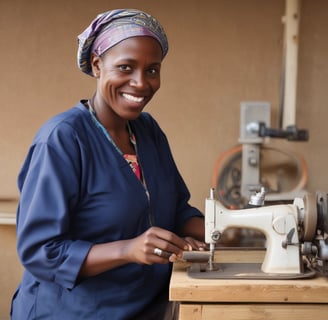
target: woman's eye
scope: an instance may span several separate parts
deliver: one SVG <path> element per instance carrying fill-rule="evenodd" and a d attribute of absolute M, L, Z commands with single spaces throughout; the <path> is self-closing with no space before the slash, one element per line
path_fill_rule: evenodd
<path fill-rule="evenodd" d="M 132 68 L 128 65 L 120 65 L 118 68 L 122 71 L 130 71 L 131 69 Z"/>
<path fill-rule="evenodd" d="M 149 74 L 154 75 L 159 74 L 159 70 L 156 68 L 150 68 L 148 71 Z"/>

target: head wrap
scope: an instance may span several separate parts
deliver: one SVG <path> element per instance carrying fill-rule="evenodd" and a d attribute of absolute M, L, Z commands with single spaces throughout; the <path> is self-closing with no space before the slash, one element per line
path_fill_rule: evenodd
<path fill-rule="evenodd" d="M 99 56 L 103 54 L 109 49 L 120 42 L 128 38 L 138 36 L 150 36 L 157 40 L 161 46 L 162 50 L 162 58 L 164 58 L 168 50 L 168 41 L 164 30 L 157 20 L 147 13 L 134 9 L 117 9 L 100 14 L 95 18 L 85 31 L 78 36 L 78 44 L 79 44 L 77 56 L 78 68 L 87 74 L 93 76 L 90 60 L 91 54 L 93 52 Z"/>

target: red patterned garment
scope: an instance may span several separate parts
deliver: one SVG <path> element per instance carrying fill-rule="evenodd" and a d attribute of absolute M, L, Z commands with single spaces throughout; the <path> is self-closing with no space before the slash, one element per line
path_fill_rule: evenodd
<path fill-rule="evenodd" d="M 136 155 L 125 154 L 123 155 L 126 160 L 129 164 L 131 168 L 138 178 L 140 181 L 141 179 L 141 170 L 139 165 L 138 160 Z"/>

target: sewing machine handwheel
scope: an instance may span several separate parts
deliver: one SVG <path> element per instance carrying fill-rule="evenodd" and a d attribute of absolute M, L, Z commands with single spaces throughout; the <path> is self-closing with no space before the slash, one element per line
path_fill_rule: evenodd
<path fill-rule="evenodd" d="M 317 204 L 318 218 L 317 227 L 320 231 L 325 233 L 328 234 L 328 194 L 325 192 L 317 191 Z"/>
<path fill-rule="evenodd" d="M 308 194 L 305 194 L 303 199 L 304 203 L 304 238 L 305 241 L 312 241 L 315 236 L 317 227 L 317 202 L 316 195 L 310 193 L 306 193 Z"/>

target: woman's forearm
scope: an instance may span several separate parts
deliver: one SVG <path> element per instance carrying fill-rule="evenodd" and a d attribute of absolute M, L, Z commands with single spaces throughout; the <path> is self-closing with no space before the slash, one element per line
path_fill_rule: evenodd
<path fill-rule="evenodd" d="M 128 252 L 129 240 L 122 240 L 109 243 L 97 244 L 93 245 L 90 250 L 81 268 L 79 275 L 82 277 L 87 277 L 94 276 L 101 273 L 113 268 L 123 265 L 130 262 Z"/>

